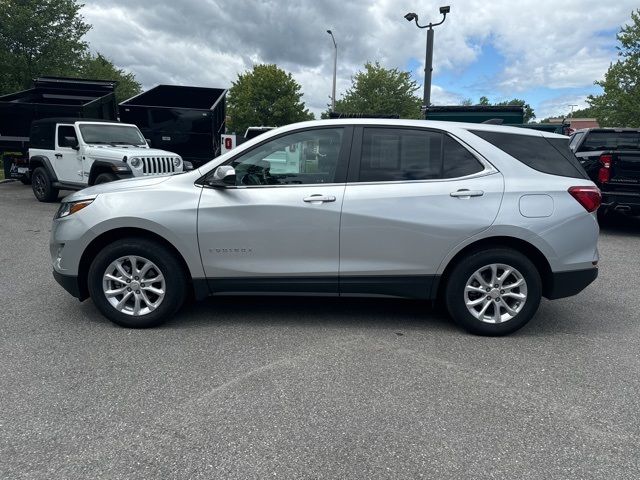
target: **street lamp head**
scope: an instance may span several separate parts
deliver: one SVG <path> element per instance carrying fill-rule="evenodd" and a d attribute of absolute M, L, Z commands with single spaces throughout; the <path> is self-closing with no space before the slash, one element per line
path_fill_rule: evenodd
<path fill-rule="evenodd" d="M 326 32 L 331 35 L 332 35 L 332 31 L 331 30 L 327 30 Z"/>
<path fill-rule="evenodd" d="M 450 6 L 443 6 L 442 8 L 441 6 L 439 10 L 441 14 L 445 15 L 449 13 L 450 13 Z"/>
<path fill-rule="evenodd" d="M 418 20 L 418 16 L 416 13 L 410 12 L 411 13 L 407 13 L 404 17 L 406 20 L 410 22 L 416 20 L 416 21 Z"/>

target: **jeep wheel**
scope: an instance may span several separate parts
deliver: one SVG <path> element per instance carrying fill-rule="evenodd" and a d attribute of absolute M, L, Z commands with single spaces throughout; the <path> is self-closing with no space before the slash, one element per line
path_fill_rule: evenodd
<path fill-rule="evenodd" d="M 96 178 L 94 184 L 96 185 L 100 184 L 114 181 L 118 180 L 118 178 L 115 174 L 109 173 L 100 173 Z"/>
<path fill-rule="evenodd" d="M 44 167 L 37 167 L 32 174 L 32 189 L 36 198 L 41 202 L 52 202 L 58 199 L 59 189 L 53 187 L 51 179 L 47 171 Z"/>
<path fill-rule="evenodd" d="M 450 314 L 456 322 L 471 333 L 482 335 L 499 336 L 511 333 L 522 327 L 534 316 L 540 303 L 542 288 L 539 272 L 530 260 L 522 254 L 514 250 L 503 248 L 495 248 L 474 253 L 464 259 L 456 265 L 450 275 L 446 288 L 446 303 Z"/>
<path fill-rule="evenodd" d="M 88 285 L 91 298 L 102 314 L 118 325 L 133 328 L 147 328 L 160 325 L 174 315 L 184 302 L 187 288 L 185 274 L 175 255 L 159 243 L 140 238 L 129 238 L 118 241 L 107 246 L 96 256 L 89 269 L 88 276 Z"/>

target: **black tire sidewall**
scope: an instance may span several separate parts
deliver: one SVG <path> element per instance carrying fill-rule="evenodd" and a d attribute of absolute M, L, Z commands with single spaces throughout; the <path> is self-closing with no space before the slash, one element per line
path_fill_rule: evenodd
<path fill-rule="evenodd" d="M 39 201 L 44 202 L 51 202 L 57 199 L 59 194 L 59 190 L 53 187 L 51 179 L 46 169 L 42 167 L 39 167 L 34 170 L 32 177 L 32 188 L 34 195 Z M 41 177 L 44 184 L 44 194 L 41 196 L 39 196 L 36 190 L 37 181 L 38 177 Z"/>
<path fill-rule="evenodd" d="M 96 185 L 104 183 L 106 183 L 118 180 L 118 179 L 115 175 L 108 173 L 102 173 L 97 176 L 95 181 L 94 184 Z"/>
<path fill-rule="evenodd" d="M 89 269 L 87 281 L 90 295 L 94 303 L 103 315 L 118 325 L 131 328 L 148 328 L 160 325 L 173 316 L 182 305 L 186 294 L 186 284 L 185 273 L 182 267 L 175 257 L 175 254 L 161 244 L 145 239 L 132 238 L 119 241 L 107 246 L 97 254 Z M 128 255 L 136 255 L 152 261 L 160 270 L 165 279 L 166 291 L 163 301 L 155 311 L 143 316 L 136 317 L 119 312 L 109 303 L 104 294 L 102 287 L 102 281 L 105 270 L 116 259 Z"/>
<path fill-rule="evenodd" d="M 454 321 L 471 333 L 489 336 L 499 336 L 511 333 L 519 329 L 529 322 L 536 312 L 539 306 L 542 293 L 542 284 L 539 272 L 533 263 L 525 256 L 519 252 L 508 248 L 497 248 L 476 252 L 464 258 L 453 268 L 446 287 L 445 297 L 448 310 Z M 472 274 L 480 268 L 493 263 L 502 263 L 516 268 L 524 277 L 527 284 L 527 300 L 522 310 L 511 320 L 498 324 L 485 323 L 475 318 L 467 309 L 464 299 L 464 291 L 466 283 Z"/>

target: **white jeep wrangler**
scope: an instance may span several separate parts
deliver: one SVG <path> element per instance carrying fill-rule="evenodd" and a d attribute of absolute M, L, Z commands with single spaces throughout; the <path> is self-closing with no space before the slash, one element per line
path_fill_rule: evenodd
<path fill-rule="evenodd" d="M 126 178 L 156 175 L 169 175 L 192 169 L 191 165 L 175 153 L 150 148 L 137 126 L 109 121 L 50 118 L 33 122 L 30 135 L 29 166 L 34 194 L 39 201 L 46 202 L 54 201 L 58 198 L 59 190 L 79 190 L 88 186 Z"/>

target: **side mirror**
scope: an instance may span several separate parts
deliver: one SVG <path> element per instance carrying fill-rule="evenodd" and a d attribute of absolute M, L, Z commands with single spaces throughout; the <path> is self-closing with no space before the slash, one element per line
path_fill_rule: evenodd
<path fill-rule="evenodd" d="M 224 188 L 236 185 L 236 174 L 235 170 L 232 166 L 228 165 L 224 165 L 216 168 L 212 175 L 208 181 L 207 184 L 212 187 Z"/>
<path fill-rule="evenodd" d="M 63 146 L 71 148 L 77 150 L 79 150 L 79 146 L 78 141 L 76 137 L 65 136 L 64 139 L 64 144 Z"/>

